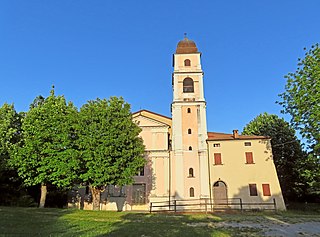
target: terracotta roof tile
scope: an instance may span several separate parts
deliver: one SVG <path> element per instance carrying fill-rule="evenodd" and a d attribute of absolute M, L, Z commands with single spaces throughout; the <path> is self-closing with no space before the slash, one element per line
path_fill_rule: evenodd
<path fill-rule="evenodd" d="M 269 139 L 269 137 L 264 136 L 246 135 L 239 135 L 238 138 L 234 138 L 233 134 L 220 133 L 216 132 L 208 132 L 208 138 L 207 140 L 211 141 L 228 140 L 242 140 L 259 139 Z"/>

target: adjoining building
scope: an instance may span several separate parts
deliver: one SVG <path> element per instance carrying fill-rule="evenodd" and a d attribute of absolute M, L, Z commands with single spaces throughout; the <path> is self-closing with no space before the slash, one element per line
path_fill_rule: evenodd
<path fill-rule="evenodd" d="M 151 202 L 156 210 L 164 210 L 174 208 L 191 210 L 223 207 L 224 208 L 237 208 L 266 209 L 273 208 L 284 210 L 285 206 L 273 159 L 270 138 L 262 136 L 247 136 L 239 135 L 237 129 L 231 134 L 212 132 L 207 132 L 206 105 L 204 94 L 203 73 L 201 65 L 201 54 L 198 50 L 195 42 L 186 37 L 178 43 L 176 51 L 173 56 L 173 63 L 174 69 L 172 78 L 173 96 L 173 101 L 171 105 L 172 118 L 167 117 L 147 110 L 142 110 L 133 114 L 133 119 L 142 129 L 141 136 L 145 142 L 147 165 L 134 178 L 135 184 L 125 187 L 108 186 L 101 197 L 101 209 L 110 210 L 149 210 Z M 77 193 L 83 198 L 80 200 L 88 200 L 89 194 L 84 188 Z M 90 202 L 85 201 L 82 206 L 86 209 L 91 209 Z M 81 206 L 80 204 L 75 203 L 72 205 Z"/>

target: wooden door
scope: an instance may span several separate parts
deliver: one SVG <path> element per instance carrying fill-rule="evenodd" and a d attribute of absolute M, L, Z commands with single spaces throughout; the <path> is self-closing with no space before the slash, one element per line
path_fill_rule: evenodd
<path fill-rule="evenodd" d="M 219 205 L 227 205 L 228 203 L 227 191 L 227 187 L 225 183 L 221 181 L 218 181 L 214 183 L 213 188 L 213 198 L 214 204 Z"/>

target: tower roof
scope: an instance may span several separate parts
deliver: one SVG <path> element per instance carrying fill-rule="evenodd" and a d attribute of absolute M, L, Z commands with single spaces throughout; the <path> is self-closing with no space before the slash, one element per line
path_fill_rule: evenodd
<path fill-rule="evenodd" d="M 178 43 L 176 51 L 177 54 L 185 54 L 194 53 L 198 53 L 198 50 L 196 45 L 194 41 L 189 39 L 185 36 L 185 38 Z"/>

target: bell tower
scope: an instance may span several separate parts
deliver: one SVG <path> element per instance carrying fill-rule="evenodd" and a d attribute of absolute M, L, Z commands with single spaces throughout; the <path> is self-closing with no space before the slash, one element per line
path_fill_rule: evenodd
<path fill-rule="evenodd" d="M 190 40 L 186 37 L 178 43 L 175 54 L 173 56 L 173 63 L 174 71 L 172 77 L 173 94 L 172 111 L 172 174 L 173 179 L 172 188 L 172 193 L 176 199 L 187 199 L 209 197 L 209 188 L 208 183 L 209 179 L 208 168 L 207 146 L 206 103 L 204 98 L 203 79 L 203 72 L 201 66 L 201 54 L 198 50 L 194 41 Z"/>

